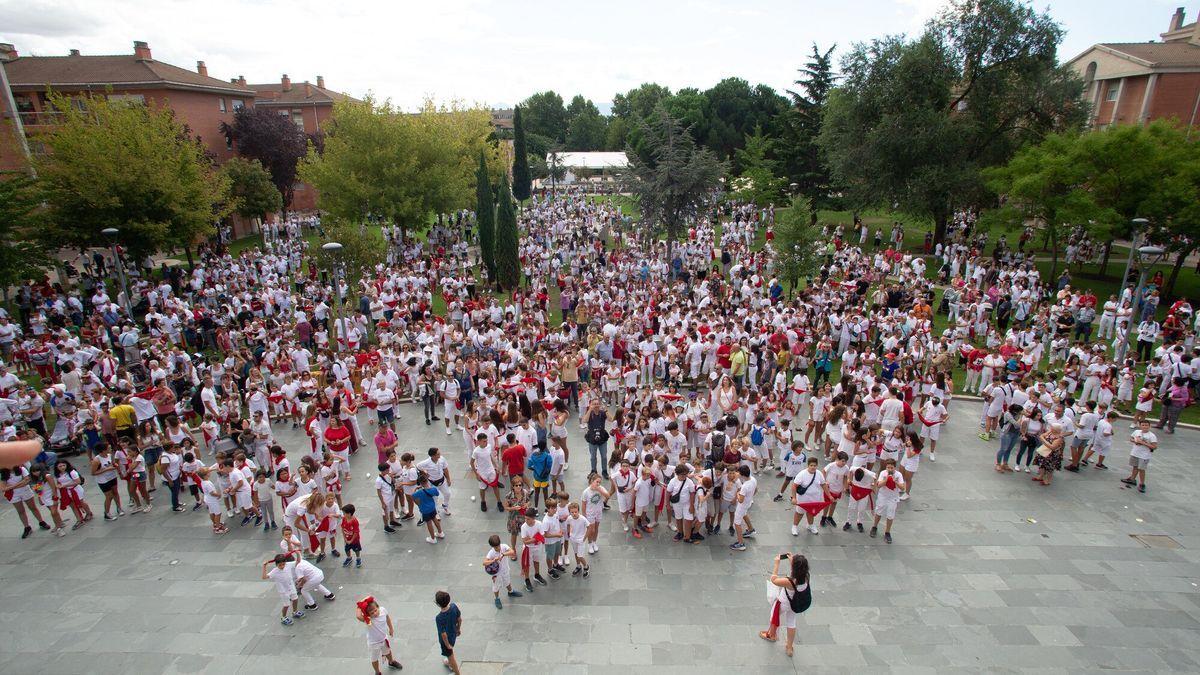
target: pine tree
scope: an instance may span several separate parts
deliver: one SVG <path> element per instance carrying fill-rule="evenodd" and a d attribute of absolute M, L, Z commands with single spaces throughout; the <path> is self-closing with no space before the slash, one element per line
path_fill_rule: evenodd
<path fill-rule="evenodd" d="M 519 200 L 523 201 L 531 196 L 531 174 L 529 165 L 525 131 L 519 105 L 514 110 L 514 161 L 512 173 L 513 178 L 512 193 Z"/>
<path fill-rule="evenodd" d="M 514 289 L 519 285 L 520 269 L 518 254 L 518 234 L 516 217 L 507 177 L 501 181 L 496 221 L 495 261 L 497 269 L 497 282 L 502 289 Z"/>
<path fill-rule="evenodd" d="M 476 207 L 478 236 L 481 258 L 488 274 L 489 279 L 495 280 L 496 276 L 495 251 L 495 204 L 489 179 L 484 155 L 481 150 L 478 169 L 476 173 L 476 193 L 477 203 Z"/>

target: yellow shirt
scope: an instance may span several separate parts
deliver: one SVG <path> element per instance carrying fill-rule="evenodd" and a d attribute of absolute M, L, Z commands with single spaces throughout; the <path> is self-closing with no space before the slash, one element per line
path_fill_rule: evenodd
<path fill-rule="evenodd" d="M 120 430 L 131 428 L 134 424 L 136 413 L 135 409 L 129 404 L 121 404 L 111 408 L 108 415 L 113 419 L 115 429 Z"/>
<path fill-rule="evenodd" d="M 747 364 L 747 355 L 745 351 L 740 350 L 730 354 L 730 371 L 733 376 L 740 376 L 745 372 Z"/>

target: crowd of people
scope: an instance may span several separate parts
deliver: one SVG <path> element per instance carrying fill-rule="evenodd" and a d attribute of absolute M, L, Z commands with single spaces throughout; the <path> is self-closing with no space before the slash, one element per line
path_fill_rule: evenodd
<path fill-rule="evenodd" d="M 1124 415 L 1134 415 L 1128 486 L 1145 493 L 1148 458 L 1157 446 L 1148 413 L 1161 402 L 1160 427 L 1171 433 L 1199 390 L 1198 316 L 1186 300 L 1175 301 L 1160 324 L 1149 293 L 1135 299 L 1131 287 L 1102 301 L 1088 289 L 1043 279 L 1031 254 L 987 242 L 967 213 L 956 219 L 951 240 L 916 253 L 903 250 L 903 227 L 886 239 L 862 224 L 825 226 L 820 265 L 806 282 L 787 289 L 776 266 L 775 209 L 718 202 L 676 242 L 650 242 L 609 202 L 569 191 L 535 197 L 521 212 L 520 288 L 496 294 L 472 242 L 470 212 L 441 218 L 425 240 L 386 225 L 387 255 L 378 264 L 331 278 L 316 265 L 304 236 L 320 219 L 284 221 L 267 229 L 261 246 L 232 254 L 221 242 L 201 248 L 196 266 L 132 270 L 128 296 L 104 275 L 114 264 L 100 255 L 76 275 L 77 285 L 28 282 L 17 291 L 19 317 L 0 316 L 0 439 L 43 436 L 49 447 L 37 463 L 0 473 L 28 537 L 35 525 L 61 536 L 92 521 L 99 504 L 105 521 L 148 510 L 160 485 L 169 493 L 172 512 L 205 510 L 219 536 L 234 522 L 281 532 L 280 552 L 262 567 L 281 593 L 283 623 L 317 607 L 309 588 L 332 600 L 317 566 L 328 555 L 361 567 L 361 532 L 355 506 L 342 497 L 354 462 L 372 467 L 382 531 L 390 535 L 414 517 L 432 546 L 444 540 L 456 480 L 485 513 L 494 504 L 499 529 L 482 554 L 497 607 L 523 593 L 513 588 L 509 562 L 519 560 L 526 594 L 566 574 L 586 578 L 604 536 L 666 536 L 688 545 L 723 536 L 733 552 L 745 551 L 755 537 L 754 519 L 780 518 L 761 503 L 787 501 L 794 535 L 827 531 L 891 538 L 924 464 L 936 462 L 940 433 L 962 393 L 982 396 L 980 439 L 998 439 L 997 473 L 1030 472 L 1045 486 L 1059 470 L 1104 469 Z M 402 450 L 395 422 L 419 407 L 425 423 L 445 430 L 447 444 L 418 453 Z M 272 431 L 289 423 L 309 437 L 307 447 L 284 449 Z M 569 447 L 570 425 L 578 425 L 587 446 Z M 1133 335 L 1137 346 L 1127 357 L 1119 346 Z M 621 525 L 601 530 L 606 511 Z"/>

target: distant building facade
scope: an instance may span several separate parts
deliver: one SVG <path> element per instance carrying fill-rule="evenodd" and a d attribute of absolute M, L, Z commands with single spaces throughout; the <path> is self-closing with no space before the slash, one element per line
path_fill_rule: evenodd
<path fill-rule="evenodd" d="M 1066 63 L 1086 82 L 1085 96 L 1092 106 L 1090 127 L 1101 128 L 1115 124 L 1143 124 L 1156 119 L 1174 119 L 1189 129 L 1200 122 L 1200 22 L 1185 23 L 1185 10 L 1179 7 L 1171 18 L 1167 31 L 1160 34 L 1161 40 L 1138 43 L 1099 43 Z"/>

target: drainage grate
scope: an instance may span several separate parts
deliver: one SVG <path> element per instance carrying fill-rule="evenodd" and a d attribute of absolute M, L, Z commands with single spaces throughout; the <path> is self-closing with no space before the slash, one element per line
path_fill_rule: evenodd
<path fill-rule="evenodd" d="M 1183 548 L 1178 541 L 1167 535 L 1129 535 L 1133 538 L 1148 548 L 1177 549 Z"/>

